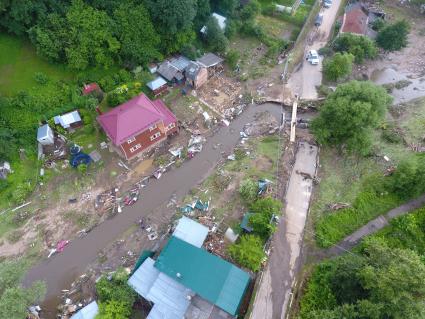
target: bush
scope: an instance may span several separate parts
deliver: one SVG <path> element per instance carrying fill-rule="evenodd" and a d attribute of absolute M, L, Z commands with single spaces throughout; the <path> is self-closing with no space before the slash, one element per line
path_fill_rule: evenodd
<path fill-rule="evenodd" d="M 352 73 L 352 69 L 354 57 L 351 53 L 342 53 L 342 54 L 338 52 L 330 59 L 326 59 L 323 66 L 323 71 L 325 76 L 328 80 L 335 81 Z"/>
<path fill-rule="evenodd" d="M 124 319 L 129 318 L 132 312 L 132 310 L 126 303 L 114 300 L 111 300 L 107 302 L 100 302 L 99 305 L 99 312 L 97 316 L 95 317 L 98 319 Z"/>
<path fill-rule="evenodd" d="M 258 237 L 254 235 L 242 235 L 238 243 L 230 245 L 228 249 L 228 253 L 233 260 L 240 265 L 249 269 L 255 272 L 259 270 L 261 266 L 261 264 L 265 257 L 265 254 L 263 250 L 263 245 L 262 240 Z"/>
<path fill-rule="evenodd" d="M 246 179 L 242 181 L 240 185 L 239 192 L 243 200 L 247 203 L 252 203 L 257 199 L 258 189 L 258 185 L 254 180 L 250 179 Z"/>
<path fill-rule="evenodd" d="M 46 85 L 48 83 L 49 79 L 44 73 L 40 72 L 36 72 L 34 76 L 34 80 L 39 84 L 42 85 Z"/>
<path fill-rule="evenodd" d="M 386 25 L 384 19 L 380 18 L 377 18 L 372 24 L 372 28 L 374 31 L 378 31 L 382 30 L 385 26 Z"/>
<path fill-rule="evenodd" d="M 235 69 L 240 58 L 240 55 L 238 51 L 234 50 L 229 50 L 226 55 L 226 61 L 230 68 L 233 70 Z"/>
<path fill-rule="evenodd" d="M 255 213 L 250 216 L 249 221 L 249 225 L 253 228 L 253 232 L 254 234 L 259 236 L 264 240 L 266 240 L 275 232 L 277 228 L 273 220 L 269 218 L 268 218 L 267 214 Z"/>
<path fill-rule="evenodd" d="M 404 199 L 407 199 L 415 197 L 425 192 L 425 156 L 422 154 L 420 154 L 403 161 L 398 165 L 396 170 L 393 176 L 393 191 L 399 196 Z"/>
<path fill-rule="evenodd" d="M 282 205 L 281 201 L 274 199 L 271 197 L 265 197 L 267 198 L 262 198 L 254 202 L 250 207 L 250 211 L 254 213 L 262 214 L 266 215 L 269 220 L 274 216 L 272 215 L 279 216 L 280 216 L 283 205 Z"/>

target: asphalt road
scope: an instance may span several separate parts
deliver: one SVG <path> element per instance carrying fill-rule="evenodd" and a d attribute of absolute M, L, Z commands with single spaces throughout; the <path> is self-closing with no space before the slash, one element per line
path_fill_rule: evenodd
<path fill-rule="evenodd" d="M 301 141 L 298 146 L 298 151 L 296 155 L 296 160 L 291 175 L 286 195 L 285 201 L 284 214 L 281 219 L 278 230 L 275 234 L 272 243 L 272 251 L 269 262 L 264 272 L 262 280 L 258 289 L 251 314 L 251 319 L 276 319 L 285 318 L 286 311 L 290 303 L 293 283 L 300 264 L 300 257 L 305 226 L 309 205 L 313 184 L 312 178 L 305 178 L 301 173 L 305 173 L 313 177 L 315 174 L 318 151 L 317 147 Z"/>

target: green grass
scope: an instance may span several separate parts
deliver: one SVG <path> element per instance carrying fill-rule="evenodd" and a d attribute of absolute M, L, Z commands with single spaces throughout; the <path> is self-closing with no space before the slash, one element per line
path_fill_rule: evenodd
<path fill-rule="evenodd" d="M 38 86 L 34 79 L 35 73 L 42 72 L 51 79 L 60 80 L 69 80 L 73 77 L 74 73 L 65 66 L 50 63 L 37 56 L 35 49 L 28 41 L 4 34 L 0 34 L 0 93 L 6 95 L 10 95 L 18 92 L 22 90 L 27 90 L 35 86 L 42 88 L 44 86 Z"/>

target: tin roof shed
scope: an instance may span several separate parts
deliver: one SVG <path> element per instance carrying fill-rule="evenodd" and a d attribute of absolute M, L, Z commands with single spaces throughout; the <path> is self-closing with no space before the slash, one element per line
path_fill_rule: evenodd
<path fill-rule="evenodd" d="M 165 80 L 161 77 L 157 77 L 157 78 L 151 81 L 146 84 L 148 88 L 154 91 L 166 85 L 167 85 L 167 81 Z"/>
<path fill-rule="evenodd" d="M 70 319 L 94 319 L 98 313 L 98 306 L 96 302 L 97 301 L 94 301 L 90 303 L 73 315 Z"/>
<path fill-rule="evenodd" d="M 201 248 L 208 234 L 209 228 L 187 217 L 183 216 L 179 221 L 173 234 L 176 237 L 189 243 L 196 247 Z"/>
<path fill-rule="evenodd" d="M 178 238 L 173 236 L 164 248 L 154 265 L 156 269 L 188 288 L 203 298 L 219 307 L 232 315 L 237 315 L 240 304 L 244 296 L 250 280 L 249 274 L 226 261 L 216 256 L 209 253 L 203 249 L 194 246 Z"/>

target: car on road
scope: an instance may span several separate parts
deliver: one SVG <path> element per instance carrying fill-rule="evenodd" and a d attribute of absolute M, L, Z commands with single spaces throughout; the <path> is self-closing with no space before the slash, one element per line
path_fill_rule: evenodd
<path fill-rule="evenodd" d="M 316 16 L 315 21 L 315 26 L 317 26 L 317 27 L 321 25 L 323 21 L 323 14 L 320 14 L 320 13 Z"/>
<path fill-rule="evenodd" d="M 310 50 L 307 55 L 306 58 L 307 61 L 311 63 L 310 64 L 314 65 L 318 65 L 319 63 L 319 56 L 317 51 L 315 50 Z"/>
<path fill-rule="evenodd" d="M 330 8 L 332 4 L 332 0 L 323 0 L 323 7 L 328 8 Z"/>

